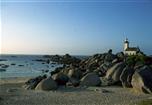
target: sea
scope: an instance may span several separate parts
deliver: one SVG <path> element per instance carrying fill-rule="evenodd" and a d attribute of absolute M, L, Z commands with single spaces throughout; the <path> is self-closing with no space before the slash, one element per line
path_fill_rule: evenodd
<path fill-rule="evenodd" d="M 4 78 L 17 77 L 35 77 L 41 75 L 50 75 L 50 72 L 54 70 L 55 70 L 55 68 L 63 66 L 63 65 L 57 63 L 51 62 L 47 63 L 40 60 L 47 60 L 47 58 L 45 58 L 41 55 L 0 55 L 0 78 Z"/>

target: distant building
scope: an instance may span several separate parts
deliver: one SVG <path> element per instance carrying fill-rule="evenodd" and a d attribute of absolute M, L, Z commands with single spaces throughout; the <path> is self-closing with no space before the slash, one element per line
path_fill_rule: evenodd
<path fill-rule="evenodd" d="M 139 47 L 129 47 L 129 42 L 127 38 L 126 38 L 124 42 L 124 54 L 127 55 L 135 55 L 140 51 Z"/>

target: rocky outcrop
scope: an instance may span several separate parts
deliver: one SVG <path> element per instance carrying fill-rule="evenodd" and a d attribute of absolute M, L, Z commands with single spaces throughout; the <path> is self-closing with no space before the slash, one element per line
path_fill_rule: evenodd
<path fill-rule="evenodd" d="M 118 52 L 116 55 L 119 60 L 124 60 L 125 55 L 124 54 L 123 52 Z"/>
<path fill-rule="evenodd" d="M 69 79 L 67 75 L 66 75 L 61 72 L 56 74 L 55 73 L 52 77 L 54 81 L 55 80 L 56 81 L 58 85 L 66 85 L 66 83 L 67 83 Z"/>
<path fill-rule="evenodd" d="M 104 77 L 105 76 L 107 71 L 112 65 L 112 63 L 108 62 L 106 62 L 101 65 L 95 70 L 93 71 L 97 73 L 99 77 Z"/>
<path fill-rule="evenodd" d="M 45 79 L 44 79 L 36 86 L 35 90 L 40 90 L 47 91 L 52 90 L 56 90 L 58 87 L 57 83 L 51 78 L 53 77 L 49 77 Z"/>
<path fill-rule="evenodd" d="M 79 86 L 80 82 L 81 81 L 75 78 L 70 78 L 68 83 L 65 85 L 69 86 L 73 86 L 75 87 Z"/>
<path fill-rule="evenodd" d="M 69 54 L 65 54 L 62 58 L 62 61 L 60 61 L 64 64 L 70 64 L 77 65 L 78 62 L 79 64 L 81 60 L 75 57 L 70 56 Z"/>
<path fill-rule="evenodd" d="M 104 61 L 108 62 L 112 62 L 116 57 L 116 56 L 110 53 L 107 53 L 105 56 Z"/>
<path fill-rule="evenodd" d="M 108 66 L 109 66 L 109 63 L 111 66 L 112 61 L 117 57 L 113 54 L 112 53 L 109 49 L 108 53 L 100 54 L 96 54 L 90 57 L 89 58 L 82 61 L 81 62 L 79 65 L 81 65 L 79 66 L 86 69 L 84 70 L 91 72 L 96 71 L 100 69 L 102 71 L 103 68 L 104 70 L 106 69 L 99 66 L 104 65 L 103 67 Z M 107 67 L 106 68 L 107 70 Z"/>
<path fill-rule="evenodd" d="M 59 67 L 57 68 L 53 71 L 50 72 L 51 76 L 52 75 L 59 73 L 63 68 L 64 67 Z"/>
<path fill-rule="evenodd" d="M 48 55 L 43 57 L 48 58 L 50 58 L 51 61 L 60 63 L 62 59 L 63 58 L 59 55 L 52 55 L 48 56 Z"/>
<path fill-rule="evenodd" d="M 151 83 L 146 82 L 151 80 L 152 74 L 149 72 L 151 71 L 146 69 L 152 69 L 152 58 L 145 55 L 138 54 L 136 55 L 128 56 L 121 52 L 114 54 L 112 54 L 112 50 L 111 49 L 107 52 L 102 54 L 96 54 L 92 56 L 87 57 L 84 59 L 79 59 L 68 54 L 61 56 L 57 55 L 53 56 L 45 56 L 46 58 L 58 63 L 64 64 L 64 66 L 58 68 L 51 72 L 52 77 L 59 86 L 61 85 L 72 86 L 76 87 L 77 86 L 97 86 L 101 85 L 102 86 L 117 85 L 121 85 L 126 88 L 131 87 L 138 91 L 146 92 L 147 93 L 151 93 Z M 143 68 L 146 64 L 149 67 Z"/>
<path fill-rule="evenodd" d="M 75 65 L 81 62 L 81 60 L 68 54 L 66 54 L 62 56 L 58 55 L 48 56 L 48 55 L 43 57 L 46 57 L 44 58 L 48 57 L 51 61 L 63 64 L 68 64 L 68 65 L 72 64 Z"/>
<path fill-rule="evenodd" d="M 120 76 L 125 66 L 126 65 L 122 62 L 121 62 L 119 63 L 118 63 L 111 67 L 107 72 L 105 78 L 109 81 L 109 85 L 110 85 L 120 82 Z"/>
<path fill-rule="evenodd" d="M 35 89 L 35 88 L 40 81 L 46 78 L 46 75 L 42 76 L 40 76 L 30 79 L 26 82 L 25 81 L 25 85 L 23 87 L 28 90 Z"/>
<path fill-rule="evenodd" d="M 69 70 L 67 76 L 68 74 L 69 79 L 70 78 L 80 79 L 82 77 L 82 73 L 78 68 L 74 68 Z"/>
<path fill-rule="evenodd" d="M 85 75 L 81 80 L 80 85 L 83 86 L 99 86 L 101 84 L 101 80 L 100 79 L 96 73 L 89 73 Z"/>
<path fill-rule="evenodd" d="M 137 70 L 136 70 L 132 78 L 131 85 L 132 83 L 133 88 L 136 92 L 151 93 L 152 93 L 152 70 L 147 66 L 145 66 L 141 68 Z"/>
<path fill-rule="evenodd" d="M 128 88 L 128 87 L 132 87 L 131 83 L 132 77 L 133 73 L 134 75 L 134 70 L 128 66 L 124 68 L 120 76 L 120 81 L 121 79 L 122 86 Z"/>

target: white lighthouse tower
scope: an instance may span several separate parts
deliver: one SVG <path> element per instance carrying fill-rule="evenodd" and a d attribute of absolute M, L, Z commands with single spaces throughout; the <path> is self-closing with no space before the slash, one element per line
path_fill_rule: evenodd
<path fill-rule="evenodd" d="M 126 38 L 124 42 L 124 53 L 126 50 L 127 49 L 129 48 L 129 42 L 127 38 Z"/>

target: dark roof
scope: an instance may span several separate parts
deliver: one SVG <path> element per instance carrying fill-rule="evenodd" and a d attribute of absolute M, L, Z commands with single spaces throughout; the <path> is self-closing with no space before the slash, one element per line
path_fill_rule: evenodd
<path fill-rule="evenodd" d="M 124 43 L 128 43 L 130 42 L 126 40 L 125 42 L 124 40 Z"/>
<path fill-rule="evenodd" d="M 139 48 L 135 47 L 130 47 L 125 50 L 126 51 L 139 51 Z"/>

